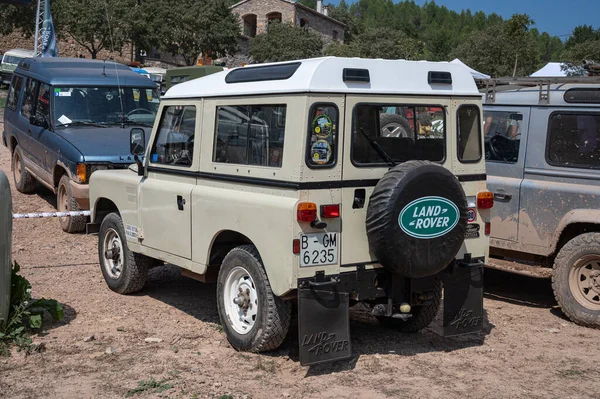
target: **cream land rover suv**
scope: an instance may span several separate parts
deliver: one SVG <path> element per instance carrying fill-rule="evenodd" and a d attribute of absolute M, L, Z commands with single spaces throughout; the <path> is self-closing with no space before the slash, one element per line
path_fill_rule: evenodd
<path fill-rule="evenodd" d="M 494 198 L 486 189 L 485 161 L 482 152 L 481 97 L 469 72 L 459 66 L 443 63 L 330 58 L 241 67 L 177 85 L 166 93 L 146 150 L 143 130 L 131 130 L 131 150 L 138 162 L 128 170 L 95 172 L 90 181 L 92 216 L 87 233 L 98 233 L 99 264 L 109 288 L 124 295 L 143 289 L 149 268 L 159 260 L 180 267 L 186 276 L 217 284 L 218 308 L 224 330 L 234 349 L 263 352 L 279 347 L 288 333 L 294 303 L 298 310 L 300 362 L 306 365 L 350 357 L 349 307 L 362 301 L 382 323 L 408 333 L 427 327 L 438 313 L 444 287 L 444 335 L 455 335 L 480 331 L 483 322 L 482 269 L 488 250 L 489 217 Z"/>

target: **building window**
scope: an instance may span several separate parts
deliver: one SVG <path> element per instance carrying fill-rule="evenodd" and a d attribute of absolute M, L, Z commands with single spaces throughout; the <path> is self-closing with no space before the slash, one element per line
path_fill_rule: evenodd
<path fill-rule="evenodd" d="M 306 19 L 302 18 L 300 20 L 300 27 L 307 28 L 308 28 L 308 21 Z"/>
<path fill-rule="evenodd" d="M 333 33 L 332 36 L 334 41 L 338 41 L 339 39 L 339 35 L 338 31 L 334 30 L 333 29 Z"/>
<path fill-rule="evenodd" d="M 274 12 L 267 14 L 268 25 L 274 22 L 281 23 L 282 21 L 282 14 L 278 12 Z"/>
<path fill-rule="evenodd" d="M 257 26 L 257 16 L 254 14 L 249 14 L 243 17 L 243 34 L 246 36 L 250 37 L 254 37 L 256 36 Z"/>

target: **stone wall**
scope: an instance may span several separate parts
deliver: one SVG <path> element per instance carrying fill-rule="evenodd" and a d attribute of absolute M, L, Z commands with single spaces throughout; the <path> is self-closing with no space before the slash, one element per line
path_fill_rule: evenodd
<path fill-rule="evenodd" d="M 335 40 L 335 41 L 344 41 L 344 26 L 336 23 L 331 20 L 304 9 L 301 7 L 296 7 L 296 26 L 303 26 L 320 33 L 325 43 L 330 43 Z"/>
<path fill-rule="evenodd" d="M 14 32 L 9 35 L 0 36 L 0 52 L 4 53 L 5 52 L 12 49 L 19 48 L 33 50 L 34 43 L 34 38 L 25 36 L 20 32 Z M 59 40 L 57 44 L 60 57 L 72 57 L 76 58 L 82 55 L 86 58 L 91 58 L 91 54 L 83 47 L 76 43 L 72 38 Z M 120 52 L 111 52 L 103 49 L 97 56 L 97 59 L 104 60 L 102 59 L 113 58 L 119 62 L 129 64 L 131 61 L 132 57 L 130 44 L 126 44 Z"/>
<path fill-rule="evenodd" d="M 244 24 L 244 16 L 251 14 L 256 15 L 256 34 L 265 33 L 268 25 L 268 14 L 275 12 L 281 13 L 281 21 L 284 23 L 294 23 L 295 19 L 295 8 L 294 4 L 280 0 L 259 0 L 257 1 L 251 0 L 239 5 L 232 9 L 233 12 L 238 15 L 241 27 L 243 28 Z"/>

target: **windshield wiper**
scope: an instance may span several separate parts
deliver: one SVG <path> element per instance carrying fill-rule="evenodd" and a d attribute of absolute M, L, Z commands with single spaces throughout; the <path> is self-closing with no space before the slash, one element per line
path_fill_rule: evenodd
<path fill-rule="evenodd" d="M 389 165 L 393 167 L 394 167 L 398 164 L 380 147 L 380 145 L 369 136 L 362 127 L 359 127 L 359 129 L 371 146 L 384 161 Z"/>
<path fill-rule="evenodd" d="M 64 123 L 60 123 L 56 125 L 56 127 L 60 127 L 74 125 L 80 125 L 86 126 L 103 127 L 103 128 L 107 127 L 99 123 L 83 121 L 70 121 L 72 122 Z"/>

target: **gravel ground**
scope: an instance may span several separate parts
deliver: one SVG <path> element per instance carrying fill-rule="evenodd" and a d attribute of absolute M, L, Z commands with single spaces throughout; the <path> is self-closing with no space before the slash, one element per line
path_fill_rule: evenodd
<path fill-rule="evenodd" d="M 342 397 L 365 398 L 405 397 L 416 398 L 600 398 L 600 331 L 581 327 L 568 322 L 556 306 L 548 281 L 486 270 L 485 320 L 483 332 L 478 335 L 445 339 L 440 336 L 440 316 L 430 328 L 416 334 L 400 334 L 384 328 L 359 308 L 351 310 L 351 327 L 354 357 L 349 361 L 310 367 L 300 367 L 297 356 L 297 333 L 292 332 L 279 351 L 262 355 L 238 353 L 229 346 L 218 322 L 214 285 L 201 283 L 181 277 L 177 268 L 168 266 L 152 269 L 147 287 L 137 295 L 121 296 L 110 291 L 104 282 L 97 261 L 97 237 L 62 233 L 57 219 L 15 220 L 13 235 L 13 259 L 21 264 L 23 274 L 33 283 L 33 296 L 58 299 L 65 308 L 65 321 L 48 325 L 33 341 L 46 344 L 46 352 L 26 356 L 15 351 L 10 358 L 0 358 L 0 398 L 117 398 L 140 386 L 134 397 L 204 398 L 337 398 Z M 40 187 L 34 195 L 23 195 L 13 190 L 14 212 L 51 211 L 55 206 L 54 194 Z M 0 147 L 0 168 L 12 179 L 10 164 L 11 155 L 5 147 Z M 145 338 L 159 338 L 153 343 L 147 343 Z"/>

